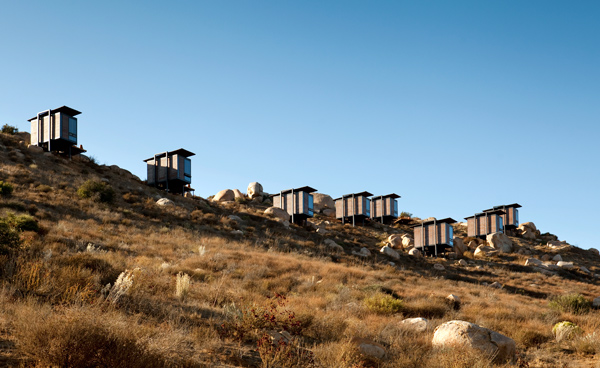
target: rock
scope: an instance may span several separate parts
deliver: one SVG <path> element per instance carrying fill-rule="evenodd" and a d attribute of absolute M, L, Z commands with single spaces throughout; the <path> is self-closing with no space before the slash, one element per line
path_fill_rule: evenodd
<path fill-rule="evenodd" d="M 453 246 L 454 250 L 457 255 L 462 256 L 468 249 L 466 245 L 464 243 L 463 239 L 459 237 L 454 237 L 453 240 Z"/>
<path fill-rule="evenodd" d="M 399 253 L 390 247 L 386 245 L 387 246 L 382 247 L 380 251 L 381 253 L 389 256 L 395 259 L 399 259 L 400 257 Z"/>
<path fill-rule="evenodd" d="M 77 161 L 86 162 L 91 162 L 91 160 L 88 156 L 81 154 L 77 155 L 72 158 Z"/>
<path fill-rule="evenodd" d="M 389 236 L 387 240 L 388 243 L 392 248 L 403 249 L 402 242 L 402 236 L 399 234 L 393 234 Z"/>
<path fill-rule="evenodd" d="M 407 249 L 413 246 L 414 245 L 414 241 L 413 238 L 406 234 L 403 234 L 402 237 L 402 247 L 405 249 Z"/>
<path fill-rule="evenodd" d="M 512 242 L 506 234 L 498 232 L 490 234 L 486 235 L 486 240 L 489 246 L 503 253 L 508 253 L 512 252 Z"/>
<path fill-rule="evenodd" d="M 479 244 L 475 241 L 474 242 L 473 240 L 469 242 L 468 247 L 469 249 L 476 250 L 474 249 L 478 248 Z"/>
<path fill-rule="evenodd" d="M 528 239 L 532 240 L 536 239 L 536 235 L 535 233 L 530 231 L 531 230 L 526 230 L 521 233 L 522 237 Z"/>
<path fill-rule="evenodd" d="M 580 327 L 573 323 L 568 321 L 563 321 L 558 323 L 553 326 L 552 332 L 557 342 L 571 340 L 577 336 L 583 333 Z"/>
<path fill-rule="evenodd" d="M 331 196 L 325 194 L 319 193 L 312 193 L 313 197 L 313 206 L 314 212 L 320 212 L 325 209 L 330 209 L 335 210 L 335 205 L 334 201 Z"/>
<path fill-rule="evenodd" d="M 544 254 L 541 258 L 542 261 L 549 261 L 551 259 L 550 255 L 546 254 Z"/>
<path fill-rule="evenodd" d="M 579 266 L 579 269 L 580 271 L 585 273 L 589 275 L 590 273 L 591 275 L 591 271 L 585 267 L 583 266 Z"/>
<path fill-rule="evenodd" d="M 215 195 L 212 200 L 214 202 L 234 201 L 235 199 L 235 195 L 233 191 L 229 189 L 224 189 L 226 190 L 222 190 Z"/>
<path fill-rule="evenodd" d="M 243 199 L 247 197 L 238 189 L 234 189 L 233 191 L 234 195 L 234 199 L 239 199 L 237 198 Z"/>
<path fill-rule="evenodd" d="M 570 270 L 574 268 L 574 266 L 573 262 L 571 262 L 559 261 L 557 264 L 558 267 L 565 269 Z"/>
<path fill-rule="evenodd" d="M 493 248 L 489 246 L 483 245 L 479 245 L 481 246 L 478 246 L 474 253 L 474 257 L 487 257 L 491 256 L 496 255 L 497 251 Z"/>
<path fill-rule="evenodd" d="M 380 359 L 384 358 L 386 354 L 385 348 L 381 345 L 377 343 L 367 339 L 359 338 L 353 338 L 352 342 L 356 347 L 361 354 L 369 358 Z"/>
<path fill-rule="evenodd" d="M 460 259 L 457 263 L 461 266 L 464 267 L 468 266 L 468 264 L 464 259 Z"/>
<path fill-rule="evenodd" d="M 600 255 L 600 251 L 598 249 L 594 248 L 590 248 L 588 251 L 596 255 Z"/>
<path fill-rule="evenodd" d="M 567 249 L 571 247 L 567 242 L 563 241 L 550 241 L 546 244 L 549 248 L 558 250 Z"/>
<path fill-rule="evenodd" d="M 592 307 L 596 308 L 600 308 L 600 297 L 598 297 L 594 299 L 593 298 Z"/>
<path fill-rule="evenodd" d="M 539 260 L 534 258 L 530 258 L 526 260 L 525 265 L 526 266 L 542 266 L 542 261 Z"/>
<path fill-rule="evenodd" d="M 270 330 L 266 333 L 271 339 L 271 343 L 276 346 L 282 344 L 289 344 L 289 343 L 293 338 L 290 333 L 284 330 L 278 332 L 274 330 Z"/>
<path fill-rule="evenodd" d="M 500 289 L 504 286 L 498 282 L 494 282 L 488 286 L 494 288 L 499 289 Z"/>
<path fill-rule="evenodd" d="M 417 248 L 413 248 L 409 250 L 408 254 L 411 256 L 417 257 L 421 257 L 423 256 L 422 252 L 418 249 Z"/>
<path fill-rule="evenodd" d="M 229 219 L 239 223 L 243 222 L 243 221 L 239 216 L 235 215 L 230 215 L 226 217 L 228 217 L 228 219 Z"/>
<path fill-rule="evenodd" d="M 329 234 L 329 230 L 328 230 L 323 227 L 318 227 L 316 230 L 317 233 L 323 235 L 327 234 L 328 232 Z"/>
<path fill-rule="evenodd" d="M 561 255 L 559 254 L 555 255 L 552 259 L 554 261 L 559 262 L 557 261 L 561 261 L 563 260 Z"/>
<path fill-rule="evenodd" d="M 263 188 L 261 184 L 257 182 L 253 182 L 248 185 L 247 191 L 247 195 L 250 199 L 254 199 L 255 198 L 263 195 Z"/>
<path fill-rule="evenodd" d="M 440 347 L 473 348 L 495 357 L 494 361 L 499 362 L 514 361 L 516 356 L 516 346 L 515 341 L 499 333 L 466 321 L 455 320 L 444 323 L 436 328 L 433 336 L 432 343 L 433 347 Z"/>
<path fill-rule="evenodd" d="M 159 198 L 161 199 L 157 200 L 156 204 L 160 206 L 174 206 L 174 202 L 169 199 L 165 198 Z"/>
<path fill-rule="evenodd" d="M 555 270 L 561 269 L 560 268 L 559 266 L 554 264 L 551 262 L 543 262 L 542 268 L 543 267 L 544 267 L 548 269 Z"/>
<path fill-rule="evenodd" d="M 367 248 L 363 247 L 362 247 L 360 251 L 358 252 L 353 251 L 352 254 L 355 255 L 362 257 L 367 257 L 371 255 L 371 253 Z"/>
<path fill-rule="evenodd" d="M 324 244 L 328 245 L 331 248 L 337 251 L 342 251 L 344 250 L 342 246 L 338 244 L 334 241 L 331 239 L 326 239 L 325 241 L 324 239 Z"/>
<path fill-rule="evenodd" d="M 461 299 L 456 295 L 454 294 L 450 294 L 445 298 L 448 300 L 452 303 L 455 304 L 459 304 L 461 303 Z"/>
<path fill-rule="evenodd" d="M 323 211 L 322 209 L 322 214 L 328 217 L 336 218 L 336 211 L 333 209 L 324 209 Z"/>
<path fill-rule="evenodd" d="M 264 212 L 264 214 L 273 216 L 281 220 L 289 221 L 290 217 L 290 215 L 284 210 L 280 208 L 274 207 L 268 207 Z"/>
<path fill-rule="evenodd" d="M 527 222 L 520 224 L 518 227 L 518 229 L 523 230 L 529 230 L 535 233 L 536 231 L 537 233 L 537 229 L 534 223 L 532 222 Z"/>
<path fill-rule="evenodd" d="M 421 317 L 418 317 L 414 318 L 409 318 L 404 320 L 400 322 L 400 325 L 405 328 L 410 329 L 416 332 L 425 332 L 428 328 L 430 325 L 429 321 L 426 319 Z"/>
<path fill-rule="evenodd" d="M 436 262 L 433 266 L 434 269 L 440 271 L 444 271 L 445 269 L 445 267 L 441 264 L 437 263 Z"/>
<path fill-rule="evenodd" d="M 233 235 L 243 235 L 243 231 L 239 230 L 232 230 L 231 233 Z"/>
<path fill-rule="evenodd" d="M 31 145 L 31 144 L 27 146 L 28 151 L 36 153 L 43 153 L 44 151 L 45 150 L 41 147 L 35 145 Z"/>

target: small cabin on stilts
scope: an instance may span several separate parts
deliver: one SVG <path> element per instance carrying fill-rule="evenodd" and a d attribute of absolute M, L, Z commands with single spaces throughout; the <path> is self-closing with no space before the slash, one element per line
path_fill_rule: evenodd
<path fill-rule="evenodd" d="M 336 211 L 336 218 L 341 219 L 342 223 L 351 222 L 354 227 L 359 220 L 364 226 L 364 220 L 371 218 L 371 200 L 369 199 L 373 194 L 365 191 L 358 193 L 348 194 L 336 199 L 334 199 Z"/>
<path fill-rule="evenodd" d="M 467 236 L 474 237 L 485 238 L 487 235 L 498 232 L 504 232 L 504 225 L 503 216 L 505 212 L 501 210 L 492 210 L 494 209 L 479 213 L 464 219 L 467 220 Z"/>
<path fill-rule="evenodd" d="M 420 250 L 427 255 L 432 255 L 436 256 L 454 248 L 453 237 L 454 237 L 452 223 L 457 222 L 451 218 L 447 218 L 439 220 L 434 218 L 430 220 L 423 220 L 420 224 L 412 226 L 414 231 L 414 247 Z"/>
<path fill-rule="evenodd" d="M 394 193 L 382 196 L 376 196 L 371 199 L 371 220 L 378 221 L 384 224 L 390 224 L 397 219 L 398 215 L 398 203 L 397 198 L 400 198 L 400 196 Z"/>
<path fill-rule="evenodd" d="M 152 157 L 145 160 L 147 167 L 147 184 L 164 190 L 171 193 L 185 195 L 185 193 L 195 191 L 190 187 L 191 181 L 191 160 L 188 158 L 196 154 L 181 148 L 174 151 L 168 151 L 156 154 Z"/>
<path fill-rule="evenodd" d="M 74 155 L 77 155 L 86 152 L 82 146 L 77 147 L 78 131 L 78 122 L 76 116 L 82 113 L 67 106 L 63 106 L 55 109 L 50 109 L 40 112 L 34 117 L 28 120 L 31 124 L 31 145 L 40 147 L 49 152 L 57 152 L 70 158 Z"/>
<path fill-rule="evenodd" d="M 273 206 L 285 210 L 290 216 L 291 223 L 304 224 L 308 218 L 312 218 L 314 213 L 313 198 L 312 193 L 318 190 L 308 186 L 298 188 L 284 190 L 276 194 L 271 195 Z"/>
<path fill-rule="evenodd" d="M 485 210 L 482 212 L 491 212 L 499 210 L 503 211 L 505 213 L 500 215 L 502 218 L 504 227 L 504 231 L 509 235 L 514 235 L 514 231 L 519 225 L 519 217 L 518 208 L 522 207 L 517 203 L 513 203 L 515 204 L 495 206 L 491 209 Z"/>

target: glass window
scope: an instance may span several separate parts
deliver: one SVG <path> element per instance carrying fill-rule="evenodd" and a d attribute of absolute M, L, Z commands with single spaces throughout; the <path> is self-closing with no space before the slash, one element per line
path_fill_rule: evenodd
<path fill-rule="evenodd" d="M 184 181 L 188 183 L 191 183 L 191 160 L 188 158 L 184 158 Z"/>
<path fill-rule="evenodd" d="M 77 119 L 72 117 L 68 117 L 68 130 L 69 132 L 68 136 L 68 140 L 76 144 L 77 142 Z"/>
<path fill-rule="evenodd" d="M 519 224 L 518 209 L 514 208 L 514 225 L 516 226 L 520 225 Z"/>
<path fill-rule="evenodd" d="M 370 217 L 370 208 L 371 200 L 367 198 L 365 198 L 365 207 L 366 211 L 365 212 L 365 216 Z"/>
<path fill-rule="evenodd" d="M 397 200 L 394 200 L 394 216 L 397 217 L 398 215 L 398 204 Z"/>
<path fill-rule="evenodd" d="M 448 244 L 451 246 L 453 246 L 453 227 L 449 224 L 447 224 L 448 228 Z"/>
<path fill-rule="evenodd" d="M 504 230 L 503 219 L 501 216 L 496 217 L 498 218 L 498 227 L 499 231 L 503 231 Z"/>
<path fill-rule="evenodd" d="M 313 207 L 314 209 L 313 202 L 314 204 L 313 196 L 312 194 L 308 194 L 308 214 L 311 216 L 313 216 Z"/>

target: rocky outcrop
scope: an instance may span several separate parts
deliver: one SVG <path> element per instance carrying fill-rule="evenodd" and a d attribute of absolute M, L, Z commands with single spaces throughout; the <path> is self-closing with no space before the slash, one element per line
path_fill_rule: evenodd
<path fill-rule="evenodd" d="M 494 233 L 486 235 L 486 240 L 489 246 L 503 253 L 508 253 L 512 252 L 513 246 L 512 242 L 506 234 L 499 232 Z"/>
<path fill-rule="evenodd" d="M 518 230 L 521 234 L 521 236 L 527 239 L 535 239 L 539 236 L 539 232 L 533 222 L 526 222 L 524 223 L 523 223 L 518 226 Z"/>
<path fill-rule="evenodd" d="M 234 194 L 234 199 L 243 199 L 247 197 L 238 189 L 235 189 L 233 190 Z"/>
<path fill-rule="evenodd" d="M 380 251 L 383 254 L 387 255 L 396 260 L 400 258 L 400 257 L 399 253 L 390 247 L 386 245 L 387 246 L 382 247 Z"/>
<path fill-rule="evenodd" d="M 275 207 L 268 207 L 264 212 L 264 214 L 272 216 L 279 219 L 283 221 L 289 221 L 290 217 L 290 216 L 285 210 Z"/>
<path fill-rule="evenodd" d="M 561 268 L 565 269 L 570 270 L 574 268 L 574 266 L 573 262 L 558 261 L 556 265 Z"/>
<path fill-rule="evenodd" d="M 319 193 L 312 193 L 313 197 L 313 208 L 314 212 L 320 212 L 325 209 L 335 209 L 335 204 L 331 196 L 325 194 Z"/>
<path fill-rule="evenodd" d="M 458 348 L 474 348 L 492 356 L 496 362 L 514 361 L 516 356 L 516 346 L 515 341 L 499 333 L 466 321 L 455 320 L 444 323 L 436 328 L 434 334 L 432 341 L 432 346 L 447 348 L 453 347 Z"/>
<path fill-rule="evenodd" d="M 169 199 L 165 198 L 161 198 L 155 203 L 159 206 L 164 206 L 162 207 L 169 206 L 174 206 L 174 202 Z"/>
<path fill-rule="evenodd" d="M 454 251 L 458 256 L 462 256 L 468 249 L 467 247 L 464 243 L 463 239 L 459 237 L 454 237 L 453 240 L 453 247 Z"/>
<path fill-rule="evenodd" d="M 408 249 L 413 246 L 414 246 L 414 242 L 413 238 L 406 234 L 402 234 L 401 238 L 401 242 L 402 246 L 404 249 Z"/>
<path fill-rule="evenodd" d="M 498 251 L 495 249 L 489 246 L 483 245 L 479 245 L 481 246 L 478 246 L 474 253 L 474 257 L 488 257 L 496 255 Z"/>
<path fill-rule="evenodd" d="M 322 209 L 322 214 L 328 217 L 336 218 L 335 217 L 336 215 L 336 211 L 333 209 L 324 209 L 323 211 Z"/>
<path fill-rule="evenodd" d="M 212 201 L 217 202 L 233 201 L 235 200 L 235 196 L 234 191 L 233 191 L 229 189 L 219 191 L 213 198 Z"/>

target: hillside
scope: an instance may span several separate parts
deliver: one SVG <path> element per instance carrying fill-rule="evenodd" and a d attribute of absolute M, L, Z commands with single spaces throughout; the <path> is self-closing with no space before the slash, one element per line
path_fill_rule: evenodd
<path fill-rule="evenodd" d="M 0 134 L 0 182 L 9 184 L 0 196 L 0 307 L 0 366 L 148 367 L 488 367 L 493 358 L 477 350 L 433 347 L 434 328 L 449 320 L 466 320 L 514 339 L 518 357 L 512 362 L 493 361 L 501 366 L 542 367 L 595 367 L 600 349 L 600 336 L 594 333 L 600 324 L 600 312 L 589 305 L 600 293 L 600 254 L 570 246 L 549 247 L 546 242 L 556 239 L 549 233 L 530 239 L 510 236 L 514 251 L 475 258 L 474 249 L 441 257 L 416 257 L 399 248 L 396 259 L 379 252 L 391 234 L 413 234 L 410 226 L 370 224 L 353 228 L 320 214 L 312 221 L 325 231 L 285 223 L 263 213 L 269 204 L 242 199 L 226 203 L 170 195 L 149 187 L 126 170 L 81 159 L 70 160 L 27 148 L 18 136 Z M 551 329 L 560 321 L 574 322 L 582 332 L 558 342 Z M 558 255 L 574 267 L 525 265 L 528 259 L 547 260 Z M 429 320 L 422 330 L 401 321 L 418 316 Z M 371 345 L 374 355 L 356 347 L 361 344 Z M 454 234 L 465 237 L 464 228 L 456 224 Z M 172 203 L 161 207 L 155 202 L 167 197 Z M 446 299 L 452 293 L 461 301 Z M 327 240 L 333 240 L 339 247 L 332 247 Z M 386 354 L 376 357 L 379 348 Z"/>

